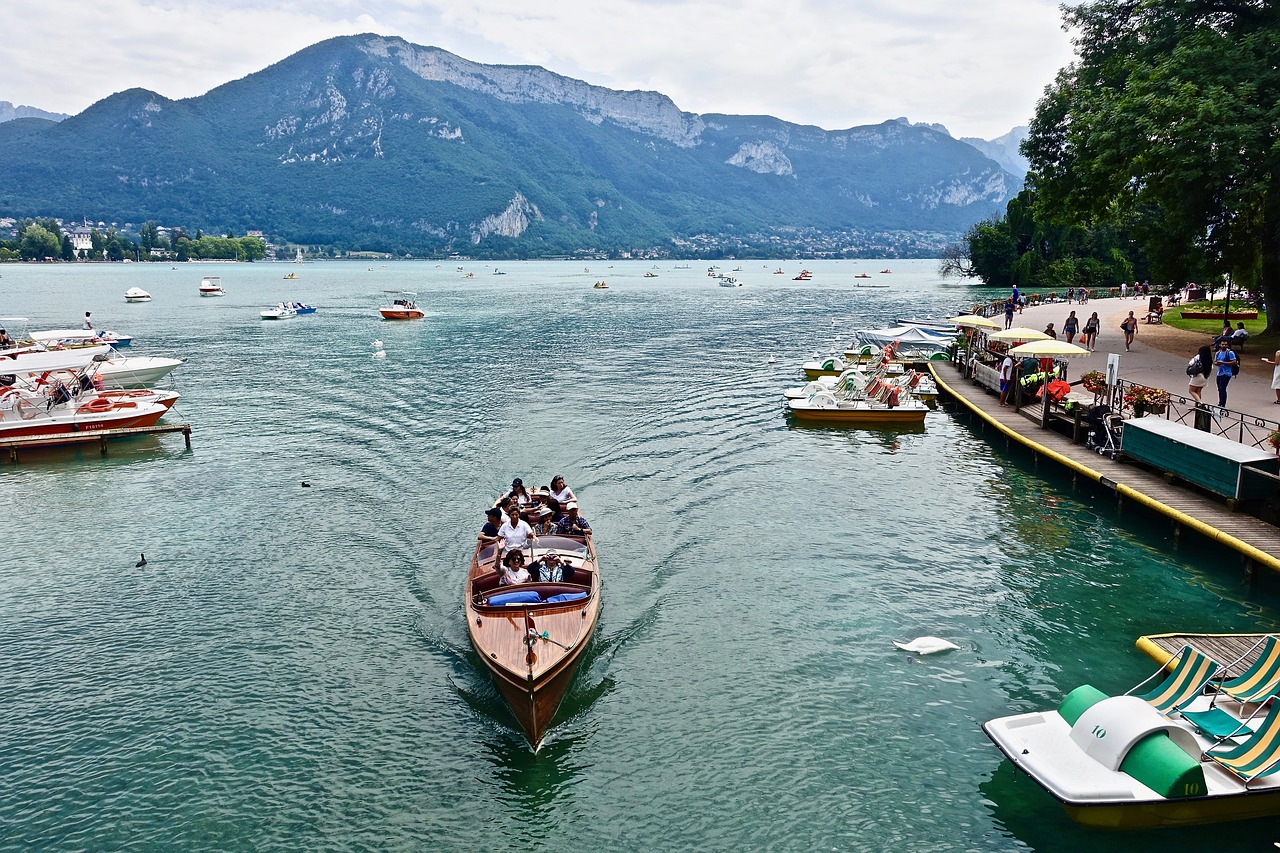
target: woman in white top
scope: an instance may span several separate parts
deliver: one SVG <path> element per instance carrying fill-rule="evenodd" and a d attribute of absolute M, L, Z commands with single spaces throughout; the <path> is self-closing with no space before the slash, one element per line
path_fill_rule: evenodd
<path fill-rule="evenodd" d="M 561 505 L 565 505 L 569 502 L 577 500 L 576 495 L 567 486 L 562 475 L 555 475 L 551 481 L 550 490 L 550 496 Z"/>
<path fill-rule="evenodd" d="M 507 554 L 503 562 L 503 568 L 500 574 L 499 584 L 503 586 L 529 582 L 532 578 L 529 572 L 525 567 L 523 553 L 516 551 Z"/>
<path fill-rule="evenodd" d="M 521 518 L 518 510 L 512 510 L 507 519 L 499 529 L 498 534 L 503 541 L 505 551 L 519 550 L 524 548 L 533 534 L 532 529 L 528 523 Z"/>
<path fill-rule="evenodd" d="M 1268 359 L 1264 357 L 1261 360 L 1266 363 L 1273 365 L 1273 375 L 1270 387 L 1275 391 L 1276 398 L 1275 403 L 1280 404 L 1280 350 L 1277 350 L 1273 359 Z"/>

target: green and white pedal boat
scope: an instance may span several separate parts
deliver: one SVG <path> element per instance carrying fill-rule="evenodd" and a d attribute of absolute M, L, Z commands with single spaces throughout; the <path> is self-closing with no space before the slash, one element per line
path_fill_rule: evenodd
<path fill-rule="evenodd" d="M 1188 645 L 1156 674 L 1124 695 L 1109 696 L 1087 684 L 1070 692 L 1057 709 L 1002 717 L 985 722 L 983 730 L 1010 762 L 1063 804 L 1071 819 L 1094 828 L 1123 829 L 1168 827 L 1248 819 L 1280 814 L 1280 667 L 1280 641 L 1268 635 L 1243 659 L 1252 661 L 1239 676 L 1231 677 L 1242 661 L 1221 665 Z M 1138 691 L 1165 675 L 1153 689 L 1139 696 Z"/>

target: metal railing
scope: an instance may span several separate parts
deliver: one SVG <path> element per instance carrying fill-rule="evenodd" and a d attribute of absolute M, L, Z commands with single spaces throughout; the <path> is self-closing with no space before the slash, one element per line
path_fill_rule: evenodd
<path fill-rule="evenodd" d="M 1167 419 L 1179 423 L 1253 447 L 1269 451 L 1276 449 L 1269 443 L 1270 436 L 1280 428 L 1280 421 L 1260 417 L 1228 408 L 1219 407 L 1206 402 L 1198 402 L 1191 398 L 1168 392 L 1169 402 L 1163 412 L 1153 410 L 1147 405 L 1145 413 L 1161 415 Z M 1126 391 L 1143 384 L 1125 380 L 1119 380 L 1114 390 L 1113 409 L 1126 418 L 1134 416 L 1133 405 L 1124 402 Z"/>

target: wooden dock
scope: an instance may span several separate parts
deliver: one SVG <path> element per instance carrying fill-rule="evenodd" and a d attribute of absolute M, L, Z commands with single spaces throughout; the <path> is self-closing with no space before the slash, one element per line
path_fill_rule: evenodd
<path fill-rule="evenodd" d="M 1036 454 L 1060 463 L 1078 476 L 1089 479 L 1115 492 L 1121 501 L 1128 500 L 1145 506 L 1171 519 L 1176 537 L 1185 529 L 1193 530 L 1243 555 L 1245 571 L 1252 573 L 1260 565 L 1280 572 L 1280 529 L 1251 516 L 1233 511 L 1232 507 L 1191 488 L 1172 482 L 1161 474 L 1138 466 L 1102 456 L 1054 430 L 1041 427 L 1041 404 L 1019 410 L 1000 407 L 997 396 L 963 377 L 959 366 L 949 362 L 930 362 L 929 368 L 943 393 L 969 410 L 986 425 L 994 428 L 1011 440 L 1027 446 Z"/>
<path fill-rule="evenodd" d="M 107 454 L 107 446 L 110 439 L 156 434 L 181 432 L 185 440 L 185 445 L 189 449 L 191 445 L 191 428 L 189 423 L 179 424 L 159 424 L 151 426 L 96 430 L 59 434 L 55 436 L 45 435 L 35 435 L 0 440 L 0 448 L 7 449 L 10 462 L 16 464 L 18 460 L 18 451 L 23 448 L 46 448 L 97 442 L 103 455 Z"/>
<path fill-rule="evenodd" d="M 1267 634 L 1188 634 L 1171 633 L 1139 637 L 1137 648 L 1161 666 L 1165 664 L 1186 645 L 1190 645 L 1195 649 L 1221 664 L 1226 665 L 1243 658 L 1238 666 L 1233 667 L 1232 675 L 1238 675 L 1256 660 L 1261 650 L 1260 642 Z"/>

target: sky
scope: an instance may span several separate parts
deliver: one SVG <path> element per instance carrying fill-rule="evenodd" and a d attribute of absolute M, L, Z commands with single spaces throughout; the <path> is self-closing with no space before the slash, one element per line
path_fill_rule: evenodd
<path fill-rule="evenodd" d="M 913 122 L 944 124 L 954 136 L 993 138 L 1028 122 L 1044 89 L 1073 57 L 1069 36 L 1062 28 L 1058 0 L 638 0 L 170 0 L 49 0 L 43 4 L 12 1 L 0 5 L 0 100 L 73 115 L 115 92 L 141 87 L 172 99 L 191 97 L 264 68 L 312 44 L 334 36 L 373 33 L 442 48 L 478 63 L 539 65 L 553 72 L 612 89 L 658 91 L 687 112 L 765 115 L 835 130 L 906 116 Z"/>

